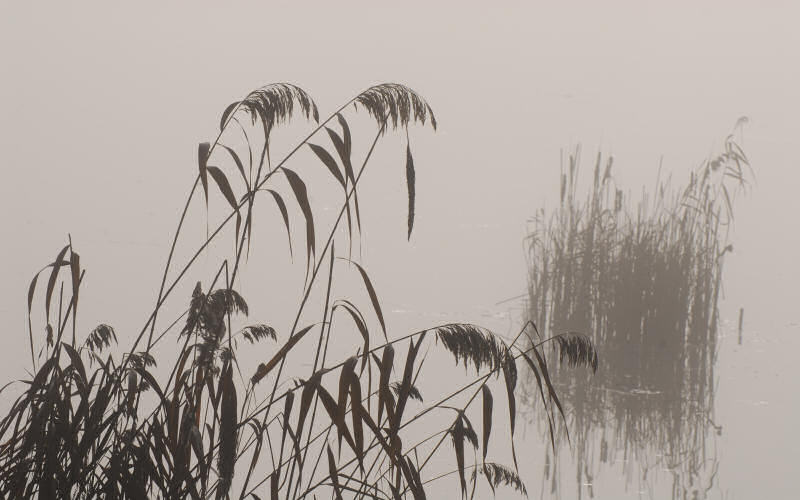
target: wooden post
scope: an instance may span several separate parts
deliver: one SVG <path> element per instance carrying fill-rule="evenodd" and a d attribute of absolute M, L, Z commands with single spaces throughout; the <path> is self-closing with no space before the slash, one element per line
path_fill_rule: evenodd
<path fill-rule="evenodd" d="M 738 345 L 742 345 L 743 323 L 743 308 L 740 308 L 738 327 Z"/>

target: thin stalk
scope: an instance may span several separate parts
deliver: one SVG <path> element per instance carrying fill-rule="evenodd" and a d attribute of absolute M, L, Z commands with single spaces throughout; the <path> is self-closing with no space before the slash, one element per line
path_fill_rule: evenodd
<path fill-rule="evenodd" d="M 296 331 L 299 320 L 310 294 L 312 287 L 326 254 L 332 243 L 336 230 L 344 214 L 346 206 L 343 206 L 333 226 L 318 262 L 314 268 L 309 284 L 306 288 L 293 324 L 289 338 L 290 341 Z M 386 126 L 388 121 L 384 120 L 370 147 L 352 187 L 345 200 L 345 204 L 349 203 L 350 196 L 355 192 L 356 186 L 361 177 L 378 141 Z M 271 407 L 273 400 L 287 356 L 284 356 L 281 360 L 272 390 L 270 393 L 270 401 L 266 408 Z"/>
<path fill-rule="evenodd" d="M 158 311 L 177 284 L 194 262 L 216 236 L 230 221 L 237 212 L 244 204 L 246 200 L 242 200 L 234 210 L 226 217 L 189 260 L 172 284 L 165 292 L 159 294 L 159 298 L 153 311 L 148 318 L 129 351 L 133 352 L 145 333 L 157 316 Z M 287 154 L 275 168 L 261 181 L 255 186 L 254 191 L 258 191 L 263 186 L 273 173 L 280 168 L 315 134 L 339 113 L 356 100 L 357 96 L 350 100 L 322 122 Z M 170 266 L 172 255 L 185 215 L 185 210 L 176 233 L 162 281 L 166 282 L 166 274 Z M 199 174 L 190 193 L 190 198 L 196 189 L 199 178 Z M 219 135 L 209 152 L 209 156 L 219 139 Z M 188 209 L 190 199 L 187 199 L 186 205 Z"/>

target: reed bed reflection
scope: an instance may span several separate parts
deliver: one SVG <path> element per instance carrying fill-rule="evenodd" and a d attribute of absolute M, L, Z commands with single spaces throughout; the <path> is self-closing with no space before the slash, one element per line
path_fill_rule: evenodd
<path fill-rule="evenodd" d="M 612 173 L 613 157 L 596 156 L 590 188 L 584 197 L 578 191 L 581 149 L 577 147 L 562 163 L 559 206 L 550 214 L 541 209 L 531 223 L 528 241 L 529 279 L 527 312 L 545 336 L 569 330 L 588 334 L 599 353 L 599 366 L 594 376 L 585 370 L 570 370 L 551 362 L 554 383 L 563 395 L 566 428 L 557 426 L 555 438 L 563 455 L 568 439 L 574 458 L 579 496 L 599 494 L 592 483 L 603 468 L 617 475 L 619 461 L 628 485 L 634 477 L 646 483 L 655 470 L 667 470 L 673 477 L 673 498 L 702 498 L 715 479 L 717 460 L 709 441 L 723 429 L 714 422 L 714 366 L 716 361 L 719 320 L 718 303 L 721 293 L 724 256 L 733 249 L 728 239 L 734 198 L 747 188 L 752 172 L 747 158 L 732 134 L 725 140 L 722 152 L 702 162 L 681 187 L 668 178 L 657 180 L 654 191 L 643 190 L 636 202 L 619 188 Z M 546 488 L 556 495 L 560 488 L 559 458 L 548 451 L 545 460 Z M 544 430 L 549 422 L 536 416 Z"/>

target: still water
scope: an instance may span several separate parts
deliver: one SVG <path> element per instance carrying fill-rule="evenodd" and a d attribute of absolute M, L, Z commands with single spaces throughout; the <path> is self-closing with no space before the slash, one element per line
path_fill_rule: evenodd
<path fill-rule="evenodd" d="M 101 321 L 114 325 L 126 346 L 149 312 L 182 201 L 195 174 L 197 143 L 213 137 L 223 107 L 252 88 L 274 81 L 298 81 L 328 112 L 371 83 L 392 79 L 411 85 L 428 99 L 441 121 L 440 132 L 412 130 L 418 177 L 417 218 L 413 240 L 406 240 L 402 140 L 380 147 L 375 160 L 383 168 L 365 179 L 363 257 L 381 296 L 390 333 L 396 336 L 448 321 L 473 321 L 511 339 L 528 315 L 524 301 L 506 299 L 526 292 L 527 270 L 521 248 L 526 220 L 556 191 L 559 151 L 582 141 L 586 151 L 613 152 L 631 190 L 652 183 L 663 154 L 664 172 L 681 176 L 712 151 L 742 114 L 752 117 L 743 145 L 759 175 L 751 195 L 737 204 L 737 224 L 731 236 L 736 251 L 727 257 L 719 304 L 720 320 L 713 342 L 661 357 L 655 344 L 650 364 L 641 368 L 621 354 L 591 377 L 561 380 L 570 439 L 561 431 L 554 456 L 539 407 L 519 405 L 517 457 L 531 498 L 633 498 L 797 499 L 796 475 L 800 457 L 800 398 L 798 394 L 800 338 L 797 196 L 798 90 L 796 8 L 695 4 L 675 8 L 606 3 L 544 9 L 532 3 L 512 9 L 461 4 L 455 23 L 452 6 L 420 4 L 414 8 L 317 6 L 312 17 L 307 7 L 264 5 L 253 11 L 191 9 L 175 4 L 158 11 L 87 6 L 16 7 L 0 18 L 0 54 L 5 68 L 0 125 L 5 180 L 0 184 L 0 221 L 5 235 L 0 313 L 8 329 L 0 355 L 2 382 L 25 376 L 28 367 L 25 292 L 32 276 L 72 235 L 88 271 L 79 324 L 87 332 Z M 296 306 L 302 272 L 286 276 L 262 263 L 288 263 L 285 241 L 271 239 L 284 230 L 277 224 L 259 227 L 242 289 L 257 321 L 270 322 L 285 336 L 287 320 L 280 315 Z M 444 358 L 428 380 L 446 389 L 459 380 L 442 375 L 453 359 Z M 275 138 L 276 156 L 291 149 L 302 127 Z M 190 226 L 197 239 L 205 236 L 205 210 L 197 206 Z M 254 366 L 270 353 L 253 351 L 245 361 Z M 453 498 L 452 482 L 429 496 Z M 194 281 L 176 296 L 189 298 Z M 680 371 L 681 378 L 650 377 Z M 211 273 L 214 259 L 198 263 Z M 745 309 L 740 343 L 739 308 Z M 311 202 L 324 211 L 322 196 Z M 602 360 L 609 346 L 597 345 Z M 513 497 L 502 489 L 496 498 Z"/>
<path fill-rule="evenodd" d="M 741 345 L 738 341 L 738 322 L 733 318 L 724 320 L 719 333 L 719 351 L 708 373 L 713 384 L 700 391 L 690 386 L 663 391 L 634 388 L 636 375 L 629 373 L 632 384 L 617 386 L 590 381 L 576 390 L 565 391 L 571 446 L 562 440 L 555 457 L 547 447 L 546 428 L 539 415 L 531 415 L 528 422 L 530 445 L 540 450 L 530 473 L 539 489 L 534 497 L 549 498 L 668 498 L 681 499 L 710 498 L 754 498 L 762 488 L 769 488 L 769 498 L 793 498 L 794 489 L 787 477 L 798 453 L 793 436 L 792 405 L 797 404 L 792 380 L 784 377 L 791 361 L 785 350 L 797 349 L 798 324 L 771 325 L 767 331 L 745 326 Z"/>

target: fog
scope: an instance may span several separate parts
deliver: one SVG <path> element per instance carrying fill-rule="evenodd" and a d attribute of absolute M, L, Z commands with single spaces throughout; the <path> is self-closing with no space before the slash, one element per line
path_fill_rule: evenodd
<path fill-rule="evenodd" d="M 658 170 L 679 180 L 720 149 L 739 118 L 747 116 L 742 142 L 757 177 L 748 194 L 738 199 L 720 306 L 722 322 L 717 378 L 717 423 L 724 426 L 718 482 L 709 498 L 792 498 L 795 466 L 800 462 L 800 403 L 795 386 L 800 372 L 792 354 L 800 347 L 798 250 L 800 246 L 797 143 L 800 111 L 800 33 L 795 26 L 800 10 L 791 3 L 674 3 L 667 7 L 618 2 L 543 5 L 510 1 L 501 5 L 426 2 L 299 5 L 278 2 L 241 5 L 137 2 L 135 7 L 86 2 L 78 5 L 50 4 L 0 6 L 0 165 L 0 226 L 3 230 L 0 314 L 5 323 L 5 344 L 0 354 L 2 381 L 25 376 L 30 367 L 27 327 L 27 290 L 31 279 L 71 237 L 87 270 L 78 325 L 87 332 L 100 322 L 115 325 L 122 345 L 136 335 L 153 307 L 173 231 L 197 170 L 197 143 L 215 138 L 223 109 L 255 87 L 280 80 L 295 83 L 313 95 L 324 117 L 369 85 L 394 81 L 408 85 L 424 96 L 435 112 L 440 128 L 410 128 L 417 178 L 416 223 L 410 242 L 405 237 L 404 134 L 390 135 L 377 149 L 374 169 L 365 175 L 361 204 L 365 214 L 361 252 L 380 294 L 388 326 L 395 336 L 447 320 L 472 321 L 512 337 L 524 321 L 522 304 L 512 299 L 528 292 L 524 241 L 529 219 L 539 208 L 557 205 L 561 154 L 580 144 L 587 157 L 613 155 L 616 178 L 631 193 L 655 184 Z M 283 238 L 273 245 L 270 232 L 283 230 L 276 221 L 254 235 L 255 251 L 245 270 L 246 297 L 265 322 L 301 292 L 296 274 L 258 274 L 265 264 L 288 258 Z M 285 154 L 308 127 L 299 120 L 276 134 L 274 147 Z M 593 490 L 597 498 L 621 498 L 623 486 L 608 469 Z M 538 496 L 542 454 L 534 451 L 528 485 Z M 190 227 L 196 237 L 205 234 L 204 212 L 198 203 Z M 745 309 L 744 343 L 737 345 L 735 327 L 740 307 Z M 631 498 L 664 498 L 633 486 L 626 490 Z M 199 263 L 209 273 L 216 265 L 210 260 Z"/>

